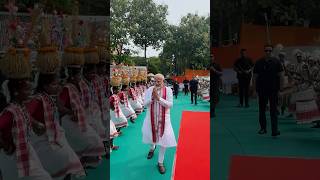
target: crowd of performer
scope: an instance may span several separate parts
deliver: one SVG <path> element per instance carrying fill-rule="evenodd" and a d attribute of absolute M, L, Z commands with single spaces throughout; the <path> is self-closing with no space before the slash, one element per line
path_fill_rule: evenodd
<path fill-rule="evenodd" d="M 279 59 L 283 66 L 285 71 L 285 75 L 283 83 L 283 89 L 280 93 L 279 102 L 279 111 L 283 114 L 286 109 L 290 112 L 289 116 L 294 115 L 296 119 L 298 124 L 313 123 L 316 125 L 313 127 L 319 127 L 320 113 L 319 94 L 320 96 L 320 51 L 316 50 L 312 53 L 308 52 L 304 52 L 298 49 L 296 49 L 293 53 L 295 59 L 289 61 L 285 59 L 286 55 L 283 51 L 279 53 Z"/>
<path fill-rule="evenodd" d="M 52 42 L 50 34 L 51 30 L 48 17 L 40 17 L 41 26 L 37 26 L 39 30 L 39 40 L 38 48 L 33 51 L 27 47 L 27 41 L 16 34 L 14 44 L 7 49 L 0 61 L 1 72 L 5 78 L 1 88 L 0 104 L 0 180 L 7 180 L 30 179 L 30 180 L 71 179 L 85 177 L 89 168 L 95 168 L 102 163 L 103 157 L 107 156 L 112 148 L 112 143 L 107 136 L 116 134 L 109 132 L 109 78 L 109 57 L 105 32 L 99 29 L 93 24 L 88 23 L 87 31 L 89 35 L 84 43 L 78 43 L 81 38 L 78 33 L 79 29 L 78 20 L 73 21 L 72 28 L 66 30 L 69 43 L 60 54 Z M 36 58 L 30 55 L 35 52 Z"/>
<path fill-rule="evenodd" d="M 113 144 L 113 139 L 117 137 L 122 133 L 121 129 L 126 127 L 129 125 L 129 121 L 134 124 L 138 116 L 145 110 L 144 103 L 145 92 L 148 87 L 152 85 L 151 81 L 147 85 L 147 71 L 145 68 L 139 69 L 134 66 L 125 66 L 121 64 L 119 65 L 111 66 L 111 95 L 109 99 L 110 107 L 110 130 L 111 146 L 111 150 L 116 150 L 120 147 Z"/>
<path fill-rule="evenodd" d="M 265 134 L 266 132 L 265 111 L 269 106 L 272 125 L 272 135 L 275 136 L 279 135 L 277 116 L 288 113 L 287 117 L 295 117 L 297 124 L 314 124 L 313 127 L 320 128 L 320 71 L 320 51 L 316 50 L 309 52 L 298 49 L 291 51 L 292 55 L 286 53 L 283 46 L 279 44 L 274 49 L 272 45 L 266 45 L 264 49 L 266 55 L 254 64 L 251 59 L 246 56 L 245 49 L 241 49 L 241 57 L 234 63 L 234 70 L 236 71 L 239 84 L 239 96 L 240 102 L 238 107 L 249 107 L 249 99 L 250 83 L 252 78 L 252 84 L 256 91 L 259 98 L 259 120 L 261 128 L 258 134 Z"/>

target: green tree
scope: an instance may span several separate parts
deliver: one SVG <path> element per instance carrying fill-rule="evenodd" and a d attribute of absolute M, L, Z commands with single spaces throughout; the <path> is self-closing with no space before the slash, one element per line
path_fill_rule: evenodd
<path fill-rule="evenodd" d="M 186 68 L 197 69 L 206 69 L 209 65 L 210 54 L 209 21 L 209 17 L 200 16 L 192 14 L 188 14 L 188 15 L 182 18 L 179 26 L 169 26 L 169 34 L 165 42 L 162 53 L 160 55 L 162 61 L 166 60 L 166 64 L 170 67 L 166 70 L 171 70 L 175 69 L 175 73 L 179 75 L 183 74 Z M 172 67 L 172 62 L 176 66 Z"/>
<path fill-rule="evenodd" d="M 168 14 L 166 5 L 159 5 L 155 4 L 152 0 L 132 0 L 131 9 L 130 8 L 129 19 L 131 28 L 130 35 L 133 40 L 134 44 L 144 49 L 144 57 L 146 58 L 147 47 L 159 48 L 166 37 L 167 22 L 166 15 Z"/>
<path fill-rule="evenodd" d="M 123 46 L 129 44 L 129 34 L 130 28 L 128 16 L 130 7 L 130 1 L 128 0 L 111 0 L 111 8 L 110 12 L 111 16 L 110 27 L 111 34 L 110 32 L 111 44 L 111 50 L 117 52 L 117 55 L 121 55 L 123 50 Z"/>

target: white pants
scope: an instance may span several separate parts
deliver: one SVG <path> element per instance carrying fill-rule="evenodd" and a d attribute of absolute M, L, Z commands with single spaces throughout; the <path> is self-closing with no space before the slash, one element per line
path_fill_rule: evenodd
<path fill-rule="evenodd" d="M 165 153 L 166 149 L 166 147 L 160 146 L 160 148 L 158 158 L 158 163 L 161 163 L 162 164 L 164 160 Z M 152 144 L 151 147 L 152 150 L 154 150 L 156 146 L 155 144 Z"/>

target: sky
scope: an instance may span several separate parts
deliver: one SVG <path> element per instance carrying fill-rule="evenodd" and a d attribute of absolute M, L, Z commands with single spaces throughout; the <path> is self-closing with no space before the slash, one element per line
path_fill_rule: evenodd
<path fill-rule="evenodd" d="M 210 0 L 153 0 L 155 3 L 160 4 L 164 4 L 168 5 L 168 14 L 167 19 L 169 24 L 178 25 L 179 25 L 180 21 L 181 18 L 189 13 L 195 14 L 196 13 L 199 15 L 208 16 L 210 12 Z M 158 54 L 162 51 L 160 50 L 155 50 L 150 47 L 148 48 L 147 49 L 147 57 L 158 56 Z M 131 48 L 135 48 L 134 49 L 139 51 L 138 55 L 143 57 L 145 52 L 141 49 L 137 47 L 131 46 Z"/>

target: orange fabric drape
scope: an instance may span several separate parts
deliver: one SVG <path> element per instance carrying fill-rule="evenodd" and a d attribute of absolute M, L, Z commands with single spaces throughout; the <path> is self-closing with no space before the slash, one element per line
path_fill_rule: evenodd
<path fill-rule="evenodd" d="M 226 47 L 213 48 L 212 51 L 214 53 L 216 60 L 221 66 L 223 68 L 232 68 L 234 62 L 239 56 L 239 52 L 241 48 L 247 49 L 247 55 L 255 61 L 263 56 L 264 54 L 263 48 L 267 41 L 266 31 L 266 27 L 257 25 L 247 24 L 243 24 L 241 28 L 240 37 L 240 44 Z M 316 45 L 320 43 L 320 29 L 300 27 L 275 26 L 270 28 L 270 35 L 273 46 L 279 43 L 286 47 L 287 46 L 301 46 Z"/>
<path fill-rule="evenodd" d="M 209 70 L 198 70 L 186 69 L 185 71 L 185 75 L 183 76 L 172 76 L 171 79 L 178 81 L 180 83 L 182 83 L 184 79 L 191 80 L 193 76 L 209 76 L 210 73 Z"/>

